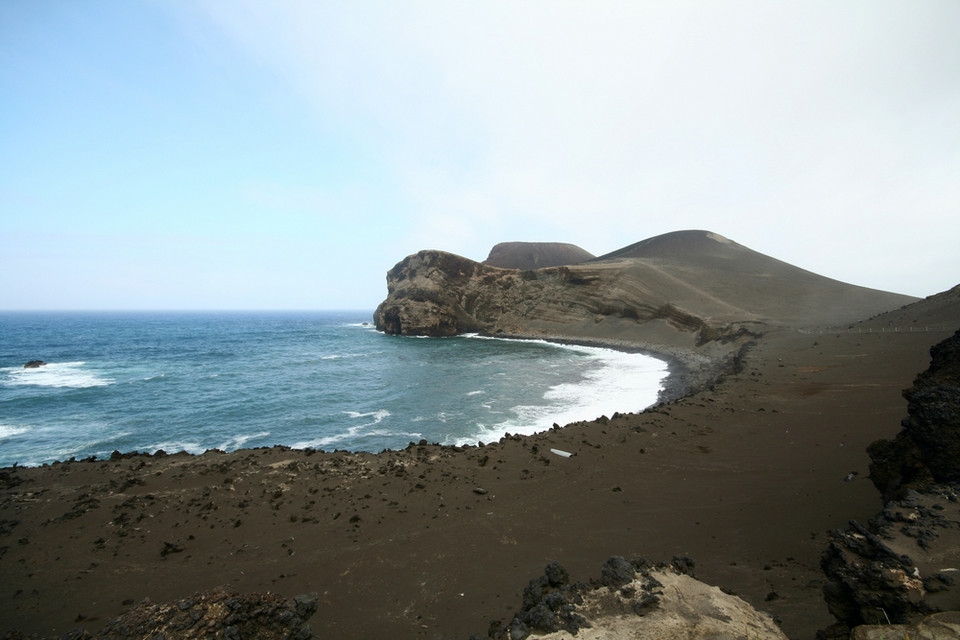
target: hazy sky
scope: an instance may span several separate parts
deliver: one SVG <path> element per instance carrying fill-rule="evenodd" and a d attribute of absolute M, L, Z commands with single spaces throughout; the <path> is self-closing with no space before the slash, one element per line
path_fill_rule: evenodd
<path fill-rule="evenodd" d="M 0 309 L 372 309 L 386 296 L 385 272 L 403 257 L 424 248 L 444 249 L 481 261 L 497 241 L 570 241 L 597 255 L 677 229 L 706 228 L 768 255 L 842 281 L 924 297 L 960 283 L 960 2 L 953 0 L 701 1 L 444 1 L 323 2 L 310 0 L 1 0 L 0 5 Z"/>

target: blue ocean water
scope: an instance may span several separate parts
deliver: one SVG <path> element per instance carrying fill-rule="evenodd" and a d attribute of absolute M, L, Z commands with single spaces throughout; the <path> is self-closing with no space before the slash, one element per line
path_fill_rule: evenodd
<path fill-rule="evenodd" d="M 64 459 L 109 456 L 112 451 L 202 452 L 212 448 L 227 450 L 276 444 L 330 450 L 376 451 L 401 448 L 420 439 L 445 444 L 473 444 L 497 440 L 505 433 L 532 433 L 559 424 L 645 408 L 656 401 L 667 363 L 646 356 L 596 348 L 476 337 L 410 338 L 383 335 L 373 329 L 370 312 L 358 312 L 88 313 L 0 313 L 0 466 L 42 464 Z M 24 369 L 23 364 L 37 358 L 49 364 L 38 369 Z"/>

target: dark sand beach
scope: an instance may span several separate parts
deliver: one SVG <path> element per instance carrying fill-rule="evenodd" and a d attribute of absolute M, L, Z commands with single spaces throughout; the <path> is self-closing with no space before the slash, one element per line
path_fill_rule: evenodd
<path fill-rule="evenodd" d="M 575 580 L 590 580 L 611 554 L 663 561 L 682 554 L 694 559 L 697 578 L 734 593 L 778 618 L 790 638 L 809 638 L 832 621 L 822 600 L 819 560 L 830 530 L 869 519 L 882 504 L 868 477 L 867 444 L 896 434 L 907 407 L 900 393 L 929 362 L 929 347 L 950 335 L 947 331 L 891 331 L 878 324 L 873 333 L 771 331 L 745 349 L 738 370 L 693 394 L 636 415 L 612 416 L 527 437 L 512 437 L 481 447 L 454 448 L 424 445 L 378 454 L 325 453 L 275 448 L 200 455 L 123 455 L 110 460 L 65 462 L 42 468 L 4 469 L 0 478 L 0 633 L 9 629 L 49 636 L 80 626 L 92 631 L 146 598 L 161 603 L 226 584 L 240 592 L 319 593 L 319 608 L 309 624 L 320 637 L 462 638 L 485 634 L 491 620 L 507 620 L 518 607 L 523 587 L 551 561 L 561 562 Z"/>

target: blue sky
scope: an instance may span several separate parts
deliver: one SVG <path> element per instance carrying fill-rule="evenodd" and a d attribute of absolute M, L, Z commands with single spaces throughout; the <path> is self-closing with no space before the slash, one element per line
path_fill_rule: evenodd
<path fill-rule="evenodd" d="M 960 283 L 960 2 L 947 1 L 721 2 L 356 2 L 216 0 L 1 0 L 0 16 L 0 309 L 372 309 L 386 295 L 385 273 L 395 262 L 420 249 L 437 247 L 482 261 L 496 241 L 569 241 L 599 255 L 654 235 L 684 228 L 709 229 L 761 252 L 827 276 L 866 286 L 925 297 Z"/>

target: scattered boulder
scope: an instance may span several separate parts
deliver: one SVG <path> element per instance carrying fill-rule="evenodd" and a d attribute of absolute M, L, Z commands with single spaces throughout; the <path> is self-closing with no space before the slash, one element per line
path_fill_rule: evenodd
<path fill-rule="evenodd" d="M 494 640 L 567 637 L 561 631 L 583 640 L 598 640 L 605 638 L 640 640 L 680 637 L 692 640 L 725 637 L 747 637 L 760 639 L 785 640 L 785 636 L 769 616 L 754 609 L 741 599 L 698 581 L 690 573 L 694 565 L 688 558 L 676 559 L 668 564 L 654 564 L 642 559 L 627 560 L 615 555 L 603 564 L 600 580 L 588 585 L 581 583 L 570 584 L 565 570 L 556 563 L 547 565 L 544 575 L 530 582 L 523 595 L 523 607 L 508 624 L 493 623 L 488 636 Z"/>
<path fill-rule="evenodd" d="M 31 360 L 23 365 L 23 368 L 39 368 L 48 364 L 41 360 Z"/>
<path fill-rule="evenodd" d="M 311 640 L 315 637 L 306 621 L 317 611 L 317 593 L 307 594 L 290 599 L 274 594 L 240 594 L 224 588 L 218 588 L 170 603 L 156 604 L 146 601 L 106 624 L 99 633 L 91 634 L 79 627 L 62 635 L 56 640 L 128 640 L 143 638 L 162 638 L 166 640 L 193 640 L 200 637 L 210 640 L 230 640 L 242 638 L 255 638 L 259 640 Z M 3 636 L 3 640 L 20 640 L 26 637 L 16 632 L 9 632 Z"/>

